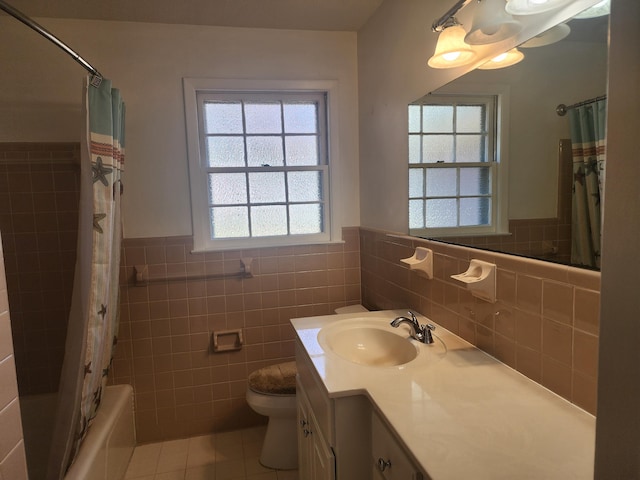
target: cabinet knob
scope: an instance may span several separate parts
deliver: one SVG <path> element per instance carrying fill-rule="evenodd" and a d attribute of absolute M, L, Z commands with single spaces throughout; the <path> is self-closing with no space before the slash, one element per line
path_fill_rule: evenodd
<path fill-rule="evenodd" d="M 391 462 L 390 460 L 386 460 L 381 457 L 377 459 L 377 463 L 378 469 L 383 473 L 386 469 L 391 467 Z"/>
<path fill-rule="evenodd" d="M 307 424 L 308 426 L 308 422 L 305 419 L 301 419 L 299 422 L 301 427 L 303 427 L 304 428 Z"/>
<path fill-rule="evenodd" d="M 306 437 L 307 437 L 313 433 L 309 430 L 305 428 L 303 431 L 303 435 Z"/>

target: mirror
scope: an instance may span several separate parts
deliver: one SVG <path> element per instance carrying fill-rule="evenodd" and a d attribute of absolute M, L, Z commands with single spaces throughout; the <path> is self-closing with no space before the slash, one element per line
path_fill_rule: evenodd
<path fill-rule="evenodd" d="M 526 42 L 520 48 L 526 57 L 520 63 L 504 69 L 472 71 L 432 93 L 469 95 L 495 87 L 508 94 L 508 136 L 505 143 L 508 169 L 508 212 L 509 234 L 472 237 L 439 237 L 434 240 L 536 258 L 571 265 L 572 205 L 573 174 L 572 167 L 569 115 L 561 116 L 555 112 L 559 104 L 572 105 L 606 94 L 608 16 L 587 19 L 575 18 L 568 22 L 571 32 L 561 40 L 545 46 L 523 48 Z"/>

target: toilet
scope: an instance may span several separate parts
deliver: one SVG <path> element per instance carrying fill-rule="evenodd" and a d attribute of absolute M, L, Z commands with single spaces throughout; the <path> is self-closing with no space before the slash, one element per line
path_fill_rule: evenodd
<path fill-rule="evenodd" d="M 248 388 L 246 394 L 246 400 L 249 406 L 257 413 L 268 417 L 269 419 L 260 457 L 260 463 L 267 468 L 287 470 L 298 468 L 297 429 L 296 376 L 297 370 L 295 361 L 266 366 L 251 373 L 248 378 Z M 365 312 L 368 310 L 360 305 L 345 306 L 335 310 L 336 314 Z"/>
<path fill-rule="evenodd" d="M 246 399 L 249 406 L 256 412 L 269 418 L 266 434 L 264 440 L 260 457 L 260 463 L 265 467 L 284 470 L 297 468 L 296 389 L 296 376 L 297 370 L 295 361 L 268 366 L 257 370 L 249 375 Z"/>

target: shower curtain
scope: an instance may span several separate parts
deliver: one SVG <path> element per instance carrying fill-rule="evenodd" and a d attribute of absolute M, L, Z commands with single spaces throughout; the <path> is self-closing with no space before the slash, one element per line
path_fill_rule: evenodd
<path fill-rule="evenodd" d="M 98 87 L 92 86 L 87 78 L 84 85 L 83 106 L 85 126 L 81 140 L 80 196 L 77 255 L 71 308 L 68 325 L 64 360 L 59 388 L 57 417 L 49 460 L 47 480 L 61 479 L 72 462 L 97 412 L 110 367 L 114 347 L 117 342 L 119 277 L 121 238 L 120 200 L 123 189 L 121 178 L 124 164 L 124 104 L 117 89 L 111 88 L 111 81 L 104 79 Z"/>
<path fill-rule="evenodd" d="M 600 268 L 600 261 L 601 227 L 602 219 L 602 205 L 601 200 L 604 194 L 604 179 L 606 144 L 605 130 L 606 120 L 606 99 L 583 105 L 569 110 L 569 119 L 571 132 L 573 164 L 572 227 L 572 241 L 571 260 L 572 264 Z"/>

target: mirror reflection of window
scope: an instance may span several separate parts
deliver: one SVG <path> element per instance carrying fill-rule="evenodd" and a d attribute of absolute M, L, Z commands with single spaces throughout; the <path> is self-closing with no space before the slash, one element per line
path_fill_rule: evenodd
<path fill-rule="evenodd" d="M 497 232 L 494 210 L 499 201 L 495 181 L 500 165 L 496 150 L 497 127 L 495 113 L 497 100 L 495 96 L 455 96 L 429 95 L 408 107 L 409 125 L 409 215 L 410 233 L 416 235 L 435 235 Z"/>

